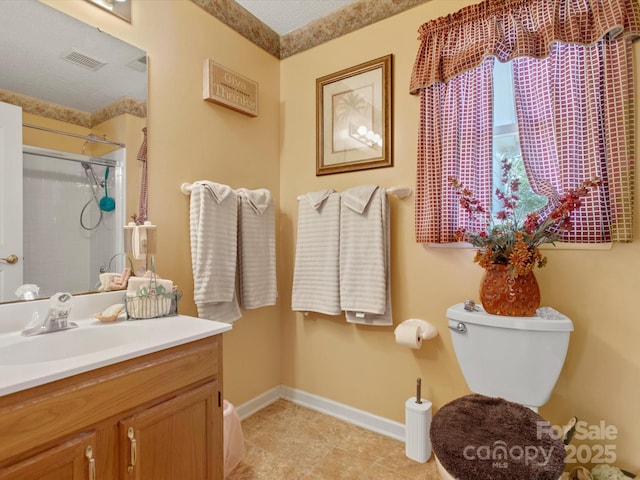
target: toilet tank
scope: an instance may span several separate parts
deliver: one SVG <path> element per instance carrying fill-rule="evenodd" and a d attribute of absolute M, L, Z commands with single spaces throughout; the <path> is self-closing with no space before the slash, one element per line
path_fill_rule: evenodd
<path fill-rule="evenodd" d="M 494 397 L 499 397 L 537 409 L 548 401 L 564 364 L 573 325 L 569 318 L 552 309 L 541 309 L 534 317 L 510 317 L 487 314 L 480 306 L 476 311 L 465 310 L 462 302 L 447 309 L 448 322 L 456 356 L 468 386 L 472 392 Z"/>

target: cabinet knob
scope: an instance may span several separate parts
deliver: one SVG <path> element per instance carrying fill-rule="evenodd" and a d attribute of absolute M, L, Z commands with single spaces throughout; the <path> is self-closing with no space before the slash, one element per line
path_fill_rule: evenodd
<path fill-rule="evenodd" d="M 130 461 L 128 467 L 128 473 L 132 473 L 136 464 L 137 452 L 137 447 L 136 443 L 135 434 L 133 427 L 128 427 L 127 435 L 130 441 Z"/>

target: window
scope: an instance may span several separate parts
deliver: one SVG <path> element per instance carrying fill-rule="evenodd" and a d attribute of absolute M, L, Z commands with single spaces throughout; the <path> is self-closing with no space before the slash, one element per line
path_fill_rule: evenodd
<path fill-rule="evenodd" d="M 562 241 L 572 243 L 628 242 L 632 240 L 635 138 L 634 89 L 631 43 L 640 36 L 640 15 L 636 0 L 619 0 L 576 2 L 572 0 L 486 0 L 424 24 L 419 29 L 420 43 L 411 78 L 410 92 L 421 96 L 415 205 L 416 240 L 420 243 L 446 243 L 455 241 L 455 231 L 461 227 L 474 228 L 462 213 L 454 192 L 447 180 L 451 175 L 470 188 L 486 209 L 491 205 L 498 169 L 493 168 L 494 161 L 508 160 L 512 174 L 528 181 L 532 195 L 526 195 L 532 209 L 541 196 L 550 200 L 542 209 L 543 217 L 567 190 L 579 187 L 583 181 L 598 177 L 604 182 L 583 201 L 583 207 L 572 213 L 573 231 L 562 231 Z M 513 75 L 513 96 L 517 122 L 493 122 L 493 72 L 511 60 Z M 495 85 L 496 96 L 505 97 L 503 87 Z"/>
<path fill-rule="evenodd" d="M 491 210 L 493 216 L 504 207 L 495 193 L 500 190 L 510 197 L 512 186 L 517 181 L 518 189 L 519 203 L 515 213 L 517 218 L 524 219 L 527 214 L 542 209 L 548 202 L 548 198 L 537 194 L 532 190 L 522 157 L 515 106 L 513 79 L 513 74 L 511 62 L 494 62 L 493 73 L 493 126 L 492 201 Z"/>

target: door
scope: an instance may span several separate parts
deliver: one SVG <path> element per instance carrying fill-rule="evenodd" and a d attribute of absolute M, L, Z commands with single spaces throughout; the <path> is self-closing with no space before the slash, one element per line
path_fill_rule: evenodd
<path fill-rule="evenodd" d="M 219 401 L 219 392 L 218 383 L 214 381 L 175 397 L 163 403 L 145 410 L 119 422 L 120 470 L 120 480 L 223 480 L 223 440 L 222 407 Z"/>
<path fill-rule="evenodd" d="M 6 468 L 0 468 L 0 480 L 96 480 L 95 471 L 95 434 L 93 432 L 79 435 L 64 443 Z"/>
<path fill-rule="evenodd" d="M 23 192 L 22 169 L 23 162 L 22 155 L 22 111 L 20 107 L 0 102 L 0 302 L 15 300 L 15 289 L 23 283 L 23 235 L 22 214 Z"/>

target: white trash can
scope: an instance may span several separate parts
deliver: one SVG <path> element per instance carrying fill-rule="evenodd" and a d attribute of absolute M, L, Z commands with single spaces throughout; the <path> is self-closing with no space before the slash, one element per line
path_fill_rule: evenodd
<path fill-rule="evenodd" d="M 243 439 L 240 419 L 234 406 L 224 399 L 223 404 L 223 420 L 224 466 L 224 477 L 226 478 L 231 471 L 236 467 L 243 457 Z"/>

